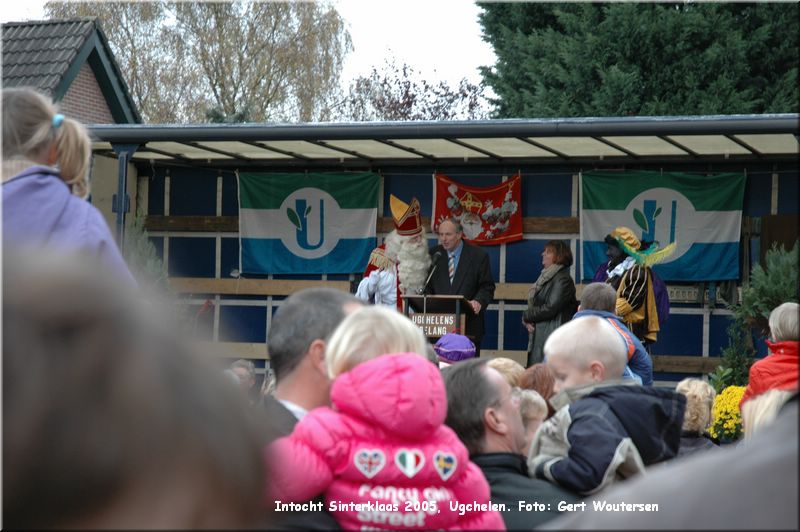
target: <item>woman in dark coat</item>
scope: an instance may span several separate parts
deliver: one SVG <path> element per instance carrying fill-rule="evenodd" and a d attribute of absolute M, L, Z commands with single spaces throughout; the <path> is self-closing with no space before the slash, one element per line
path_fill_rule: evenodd
<path fill-rule="evenodd" d="M 543 361 L 543 348 L 546 340 L 554 330 L 571 319 L 577 308 L 575 284 L 569 273 L 569 268 L 573 262 L 572 252 L 567 244 L 560 240 L 551 240 L 545 246 L 542 256 L 542 272 L 528 294 L 528 307 L 523 315 L 523 323 L 529 332 L 527 367 Z"/>

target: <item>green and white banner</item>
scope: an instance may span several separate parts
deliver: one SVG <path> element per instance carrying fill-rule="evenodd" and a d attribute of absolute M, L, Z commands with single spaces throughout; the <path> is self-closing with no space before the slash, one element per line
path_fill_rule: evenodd
<path fill-rule="evenodd" d="M 307 273 L 347 273 L 362 272 L 375 245 L 379 186 L 379 175 L 367 172 L 349 173 L 239 173 L 240 267 L 242 273 L 268 274 Z"/>
<path fill-rule="evenodd" d="M 599 265 L 606 261 L 604 237 L 617 226 L 627 226 L 643 241 L 655 242 L 662 248 L 674 242 L 676 246 L 675 251 L 663 262 L 653 267 L 664 280 L 679 281 L 702 281 L 739 279 L 739 248 L 745 181 L 745 174 L 698 175 L 641 171 L 619 172 L 584 172 L 581 177 L 581 218 L 580 222 L 583 260 L 583 279 L 591 279 Z"/>

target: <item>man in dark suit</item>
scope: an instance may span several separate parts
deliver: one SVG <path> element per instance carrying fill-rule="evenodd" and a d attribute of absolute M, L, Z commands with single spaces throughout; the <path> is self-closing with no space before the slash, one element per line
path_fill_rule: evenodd
<path fill-rule="evenodd" d="M 488 255 L 482 248 L 466 243 L 463 239 L 463 228 L 457 220 L 451 218 L 439 223 L 438 234 L 440 244 L 430 251 L 435 260 L 432 264 L 432 274 L 425 293 L 443 295 L 463 295 L 469 302 L 470 307 L 466 311 L 466 321 L 464 334 L 472 339 L 476 346 L 476 356 L 480 355 L 481 340 L 484 334 L 484 318 L 486 309 L 494 296 L 495 285 L 492 276 Z"/>
<path fill-rule="evenodd" d="M 327 340 L 342 320 L 350 313 L 363 306 L 362 301 L 347 293 L 328 288 L 313 288 L 296 292 L 283 302 L 272 318 L 267 340 L 271 366 L 276 380 L 274 393 L 262 398 L 268 429 L 269 441 L 291 434 L 298 421 L 310 410 L 330 404 L 330 381 L 324 359 Z M 282 513 L 276 516 L 275 529 L 320 530 L 340 530 L 336 520 L 326 511 L 311 510 Z M 321 497 L 314 500 L 324 506 L 324 501 Z"/>
<path fill-rule="evenodd" d="M 349 294 L 329 288 L 313 288 L 297 292 L 284 301 L 273 316 L 267 340 L 271 366 L 276 380 L 274 393 L 264 397 L 263 403 L 266 414 L 270 440 L 290 434 L 296 424 L 309 410 L 330 404 L 330 381 L 325 364 L 324 353 L 327 339 L 347 314 L 361 307 L 363 302 Z"/>

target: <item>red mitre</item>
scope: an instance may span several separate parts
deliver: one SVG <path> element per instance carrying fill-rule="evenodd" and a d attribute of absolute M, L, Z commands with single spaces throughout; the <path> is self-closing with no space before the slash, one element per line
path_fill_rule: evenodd
<path fill-rule="evenodd" d="M 421 234 L 423 230 L 420 214 L 421 209 L 418 199 L 413 197 L 410 205 L 393 195 L 390 195 L 390 208 L 395 228 L 400 236 L 411 236 Z"/>

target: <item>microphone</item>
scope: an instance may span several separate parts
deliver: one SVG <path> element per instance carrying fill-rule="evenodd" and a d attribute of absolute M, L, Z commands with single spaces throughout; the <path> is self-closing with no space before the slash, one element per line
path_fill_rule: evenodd
<path fill-rule="evenodd" d="M 420 293 L 424 293 L 436 269 L 438 261 L 442 255 L 441 250 L 437 250 L 432 258 L 432 264 L 433 266 Z"/>

